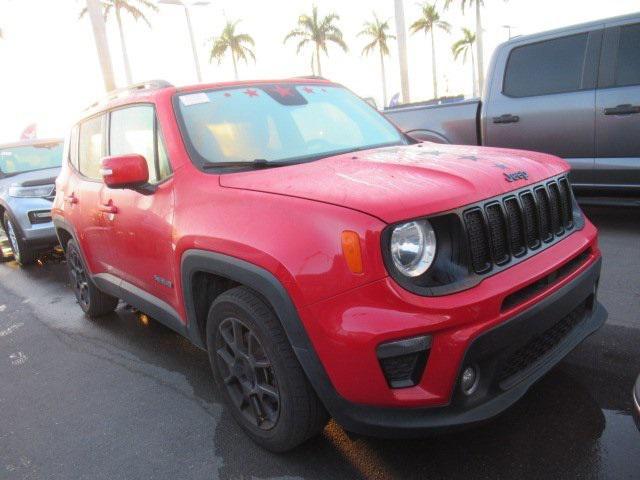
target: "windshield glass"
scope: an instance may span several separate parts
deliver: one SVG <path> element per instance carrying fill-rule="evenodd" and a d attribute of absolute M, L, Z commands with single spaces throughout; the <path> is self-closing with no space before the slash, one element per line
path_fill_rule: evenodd
<path fill-rule="evenodd" d="M 342 87 L 325 85 L 278 84 L 207 91 L 180 95 L 177 103 L 186 131 L 187 140 L 204 165 L 225 162 L 250 162 L 256 160 L 265 160 L 273 163 L 326 157 L 343 152 L 404 143 L 404 138 L 393 125 L 358 97 Z"/>
<path fill-rule="evenodd" d="M 0 147 L 0 172 L 6 175 L 10 175 L 35 170 L 57 167 L 61 166 L 62 154 L 62 142 L 53 142 L 44 144 L 24 146 L 6 147 L 7 148 Z"/>

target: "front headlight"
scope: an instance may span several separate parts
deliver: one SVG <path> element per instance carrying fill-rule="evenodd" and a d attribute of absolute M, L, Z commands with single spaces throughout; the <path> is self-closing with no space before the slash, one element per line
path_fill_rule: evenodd
<path fill-rule="evenodd" d="M 428 220 L 419 220 L 409 222 L 396 226 L 391 233 L 390 248 L 391 258 L 395 267 L 404 275 L 410 277 L 416 277 L 425 273 L 429 268 L 433 262 L 436 252 L 436 237 L 433 228 Z"/>
<path fill-rule="evenodd" d="M 55 186 L 53 185 L 25 186 L 20 186 L 14 185 L 9 188 L 9 195 L 13 197 L 22 197 L 20 198 L 29 197 L 48 197 L 52 196 Z"/>

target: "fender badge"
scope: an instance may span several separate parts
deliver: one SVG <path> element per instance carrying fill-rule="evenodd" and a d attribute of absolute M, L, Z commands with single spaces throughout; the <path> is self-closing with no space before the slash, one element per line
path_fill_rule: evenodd
<path fill-rule="evenodd" d="M 512 182 L 520 180 L 528 180 L 528 174 L 524 171 L 516 171 L 518 172 L 510 173 L 503 173 L 505 180 L 509 182 Z"/>

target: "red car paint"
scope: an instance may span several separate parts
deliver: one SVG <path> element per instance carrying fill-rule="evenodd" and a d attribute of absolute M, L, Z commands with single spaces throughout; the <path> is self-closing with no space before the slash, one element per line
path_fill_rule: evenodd
<path fill-rule="evenodd" d="M 472 340 L 558 291 L 600 259 L 596 230 L 586 218 L 584 227 L 522 262 L 486 278 L 471 288 L 447 295 L 431 297 L 410 293 L 388 275 L 381 250 L 381 234 L 388 224 L 455 209 L 566 173 L 569 165 L 558 158 L 538 153 L 491 148 L 439 145 L 427 143 L 359 151 L 286 167 L 220 174 L 201 171 L 192 162 L 180 132 L 171 98 L 178 92 L 245 85 L 257 87 L 275 82 L 253 82 L 148 90 L 98 106 L 84 116 L 139 102 L 154 104 L 174 174 L 151 194 L 107 188 L 103 183 L 84 179 L 66 161 L 58 181 L 53 214 L 59 225 L 70 225 L 93 275 L 108 272 L 173 307 L 184 326 L 195 320 L 188 316 L 181 274 L 183 254 L 192 249 L 221 253 L 245 261 L 271 273 L 287 291 L 333 387 L 342 399 L 359 404 L 388 407 L 429 407 L 449 404 L 463 357 Z M 424 334 L 434 336 L 427 367 L 418 384 L 409 388 L 389 388 L 376 357 L 376 347 L 383 342 Z M 503 312 L 499 309 L 505 296 L 549 274 L 569 259 L 588 249 L 588 259 L 563 279 L 536 294 L 513 309 Z M 351 273 L 343 256 L 340 240 L 342 231 L 355 231 L 361 239 L 363 273 Z M 330 85 L 320 80 L 283 80 L 277 84 Z M 505 174 L 525 171 L 529 179 L 508 181 Z M 107 213 L 109 205 L 118 209 L 116 214 Z"/>

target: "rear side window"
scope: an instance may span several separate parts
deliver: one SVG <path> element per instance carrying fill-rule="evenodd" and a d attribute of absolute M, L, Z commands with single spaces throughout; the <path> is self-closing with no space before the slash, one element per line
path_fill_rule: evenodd
<path fill-rule="evenodd" d="M 149 173 L 149 183 L 156 183 L 170 175 L 171 171 L 165 149 L 156 124 L 154 107 L 150 105 L 140 105 L 116 110 L 111 112 L 110 127 L 110 155 L 138 154 L 143 156 L 147 162 Z"/>
<path fill-rule="evenodd" d="M 72 129 L 69 137 L 68 156 L 69 161 L 74 168 L 77 169 L 79 168 L 78 159 L 78 126 L 74 126 Z"/>
<path fill-rule="evenodd" d="M 103 150 L 104 115 L 100 115 L 89 119 L 80 124 L 78 160 L 80 173 L 89 178 L 94 179 L 102 179 L 99 171 L 101 167 L 101 160 L 103 156 Z"/>
<path fill-rule="evenodd" d="M 617 63 L 615 77 L 615 86 L 624 86 L 640 84 L 640 24 L 626 26 L 621 28 L 620 33 L 617 56 Z"/>
<path fill-rule="evenodd" d="M 584 33 L 537 43 L 515 48 L 510 54 L 507 64 L 504 81 L 503 94 L 513 97 L 524 97 L 576 91 L 582 89 L 582 79 L 587 47 L 588 33 Z"/>

